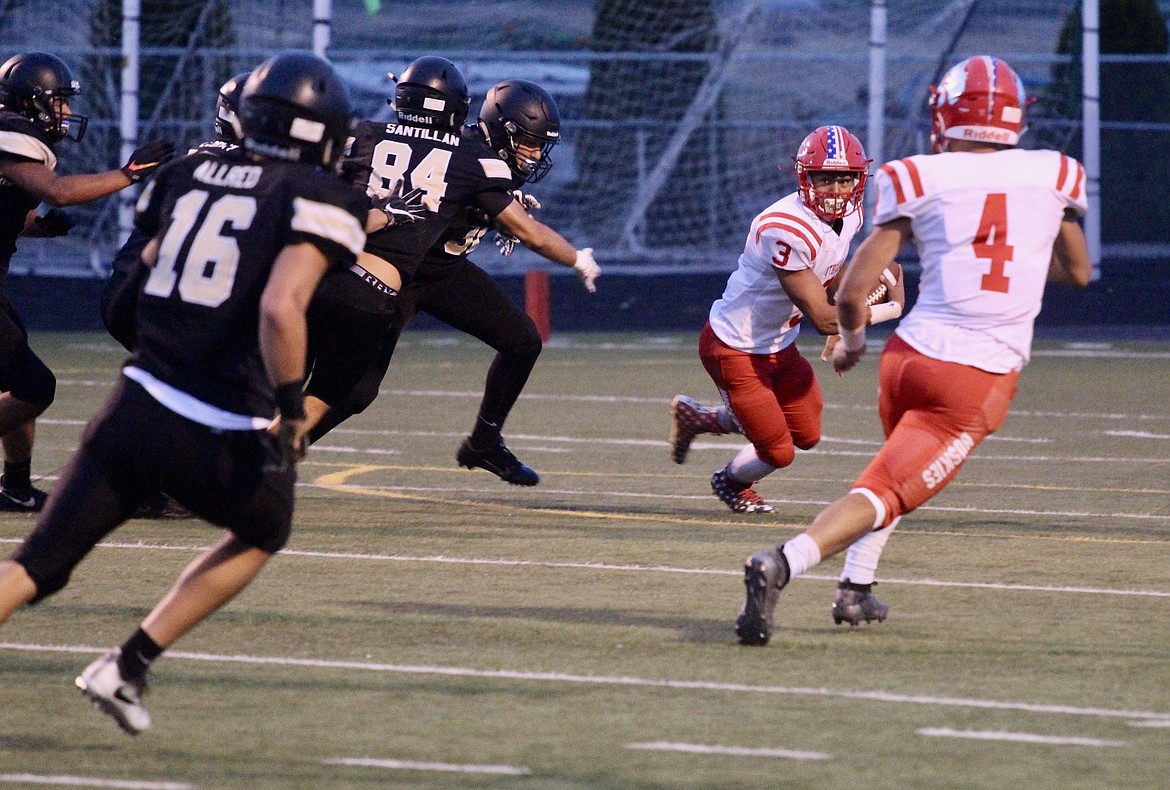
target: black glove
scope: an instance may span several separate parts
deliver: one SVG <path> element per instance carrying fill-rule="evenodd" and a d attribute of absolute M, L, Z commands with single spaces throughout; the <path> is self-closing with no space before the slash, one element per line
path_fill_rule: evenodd
<path fill-rule="evenodd" d="M 75 224 L 67 212 L 58 208 L 51 208 L 43 215 L 38 216 L 34 221 L 43 237 L 57 237 L 66 235 Z"/>
<path fill-rule="evenodd" d="M 135 149 L 126 165 L 120 169 L 133 184 L 152 174 L 158 167 L 175 157 L 175 146 L 170 141 L 156 140 L 144 144 Z"/>
<path fill-rule="evenodd" d="M 402 182 L 398 182 L 390 194 L 373 202 L 372 207 L 386 214 L 388 221 L 387 228 L 399 225 L 412 223 L 424 217 L 427 211 L 424 201 L 425 192 L 417 187 L 402 195 Z"/>

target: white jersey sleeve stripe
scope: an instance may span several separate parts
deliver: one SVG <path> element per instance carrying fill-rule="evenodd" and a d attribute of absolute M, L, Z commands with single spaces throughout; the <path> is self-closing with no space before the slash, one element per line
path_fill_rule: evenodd
<path fill-rule="evenodd" d="M 503 160 L 487 158 L 478 159 L 485 174 L 489 178 L 498 178 L 511 179 L 512 175 L 510 168 Z"/>
<path fill-rule="evenodd" d="M 41 162 L 51 169 L 55 169 L 57 162 L 57 157 L 49 147 L 42 141 L 30 135 L 12 131 L 0 131 L 0 152 L 16 155 Z"/>
<path fill-rule="evenodd" d="M 310 234 L 338 243 L 356 255 L 360 253 L 364 247 L 366 234 L 356 218 L 347 211 L 337 206 L 307 199 L 303 197 L 296 197 L 293 202 L 294 211 L 291 226 L 293 230 Z"/>

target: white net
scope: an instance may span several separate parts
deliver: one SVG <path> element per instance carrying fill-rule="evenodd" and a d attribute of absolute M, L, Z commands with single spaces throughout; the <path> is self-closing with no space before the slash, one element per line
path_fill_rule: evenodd
<path fill-rule="evenodd" d="M 386 76 L 422 54 L 441 54 L 454 60 L 467 75 L 475 110 L 493 82 L 516 77 L 537 81 L 554 93 L 564 117 L 563 141 L 553 152 L 555 167 L 533 191 L 546 207 L 539 216 L 581 246 L 593 246 L 609 267 L 721 270 L 732 267 L 750 217 L 795 186 L 790 159 L 803 136 L 820 124 L 841 123 L 867 142 L 870 0 L 392 0 L 333 0 L 328 54 L 347 80 L 361 117 L 384 117 L 392 84 Z M 1051 99 L 1054 72 L 1077 77 L 1076 64 L 1056 54 L 1065 18 L 1076 7 L 1071 0 L 893 0 L 888 3 L 886 126 L 881 147 L 886 160 L 923 150 L 927 128 L 925 90 L 943 67 L 971 54 L 994 53 L 1012 63 L 1041 102 L 1033 108 L 1026 145 L 1045 144 L 1079 156 L 1079 104 Z M 306 0 L 142 0 L 141 139 L 163 136 L 188 146 L 210 135 L 215 92 L 223 80 L 281 49 L 312 47 L 315 3 Z M 88 172 L 118 165 L 120 0 L 0 0 L 0 47 L 5 53 L 51 48 L 79 71 L 92 127 L 81 149 L 61 148 L 64 172 Z M 117 199 L 72 209 L 83 222 L 66 240 L 23 242 L 13 270 L 91 272 L 105 267 L 117 243 Z M 522 250 L 503 263 L 515 270 L 542 263 Z M 1170 126 L 1142 127 L 1159 150 Z"/>

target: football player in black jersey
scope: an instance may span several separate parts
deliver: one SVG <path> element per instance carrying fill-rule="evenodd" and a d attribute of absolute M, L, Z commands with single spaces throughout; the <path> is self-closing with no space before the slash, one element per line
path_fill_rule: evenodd
<path fill-rule="evenodd" d="M 305 311 L 316 286 L 330 266 L 349 266 L 364 244 L 368 197 L 334 174 L 350 125 L 350 104 L 343 85 L 327 62 L 309 53 L 280 54 L 258 66 L 245 83 L 240 110 L 244 150 L 231 155 L 191 154 L 164 169 L 138 200 L 136 225 L 152 237 L 141 256 L 151 270 L 136 301 L 136 345 L 103 409 L 86 427 L 80 448 L 64 472 L 34 530 L 10 560 L 0 563 L 0 623 L 23 604 L 40 600 L 62 588 L 81 559 L 152 494 L 163 489 L 201 517 L 229 532 L 190 565 L 126 643 L 90 664 L 75 681 L 81 691 L 131 735 L 151 726 L 140 696 L 147 668 L 161 652 L 245 587 L 288 538 L 292 516 L 296 462 L 304 448 Z M 277 436 L 266 431 L 277 409 L 283 417 Z"/>
<path fill-rule="evenodd" d="M 460 445 L 456 457 L 461 466 L 485 468 L 511 484 L 532 486 L 539 482 L 539 475 L 510 452 L 501 438 L 501 429 L 527 381 L 543 346 L 536 324 L 486 272 L 468 259 L 489 230 L 503 225 L 503 221 L 470 204 L 445 229 L 437 242 L 428 250 L 413 279 L 402 288 L 392 331 L 383 345 L 379 366 L 363 379 L 347 399 L 339 414 L 360 412 L 374 400 L 402 330 L 420 310 L 487 344 L 497 352 L 487 374 L 483 397 L 472 432 Z M 560 113 L 552 96 L 537 84 L 523 80 L 504 80 L 488 90 L 475 125 L 463 127 L 463 136 L 486 143 L 509 168 L 515 199 L 507 208 L 510 215 L 541 207 L 534 197 L 518 191 L 524 184 L 537 182 L 552 168 L 551 150 L 560 137 Z M 599 270 L 586 249 L 580 259 L 574 261 L 587 289 L 592 292 Z M 540 236 L 530 232 L 540 224 L 515 222 L 512 226 L 524 234 L 522 243 L 539 246 Z M 498 244 L 509 255 L 518 237 L 499 229 Z M 322 425 L 336 424 L 336 416 L 331 414 Z"/>
<path fill-rule="evenodd" d="M 355 271 L 363 282 L 385 295 L 378 332 L 370 323 L 336 318 L 355 312 L 342 297 L 323 304 L 318 321 L 310 312 L 310 336 L 315 365 L 305 401 L 314 440 L 371 403 L 385 375 L 401 328 L 416 313 L 418 296 L 453 288 L 448 304 L 465 315 L 459 324 L 504 354 L 494 362 L 476 431 L 458 449 L 457 460 L 462 466 L 483 468 L 516 485 L 536 485 L 539 475 L 516 459 L 502 441 L 499 428 L 527 379 L 541 343 L 528 317 L 481 271 L 465 272 L 469 279 L 447 279 L 448 272 L 459 269 L 488 226 L 494 224 L 549 259 L 575 269 L 590 292 L 600 271 L 589 248 L 578 250 L 554 230 L 532 218 L 511 191 L 531 175 L 559 132 L 546 122 L 538 140 L 513 131 L 514 143 L 498 140 L 493 146 L 480 128 L 463 126 L 470 101 L 463 75 L 445 58 L 427 56 L 412 62 L 397 80 L 394 103 L 397 117 L 389 123 L 360 122 L 346 162 L 348 173 L 374 197 L 385 195 L 402 185 L 422 192 L 427 213 L 417 222 L 370 234 Z M 557 112 L 548 95 L 541 113 Z M 522 177 L 516 165 L 522 158 L 528 165 Z M 435 303 L 441 318 L 455 315 Z M 495 330 L 486 326 L 494 320 L 506 323 Z M 398 291 L 403 288 L 414 289 L 403 298 Z"/>
<path fill-rule="evenodd" d="M 110 276 L 101 294 L 100 311 L 103 323 L 111 336 L 131 352 L 136 341 L 134 308 L 139 290 L 149 271 L 148 267 L 140 266 L 141 253 L 152 237 L 142 229 L 134 228 L 125 242 L 113 259 Z M 238 122 L 239 102 L 243 87 L 250 72 L 241 72 L 223 84 L 217 94 L 214 123 L 215 133 L 213 138 L 188 151 L 188 155 L 198 153 L 225 155 L 237 152 L 242 142 Z M 134 518 L 186 518 L 194 515 L 164 492 L 159 492 L 135 512 Z"/>
<path fill-rule="evenodd" d="M 147 272 L 138 270 L 141 253 L 151 238 L 144 230 L 134 228 L 125 242 L 113 259 L 110 277 L 101 295 L 100 308 L 103 323 L 111 335 L 129 351 L 133 350 L 135 339 L 133 305 L 136 298 L 136 288 L 142 284 L 130 276 L 136 273 L 140 277 Z M 238 151 L 242 140 L 238 126 L 238 115 L 240 95 L 250 72 L 243 72 L 231 78 L 220 87 L 217 97 L 214 122 L 215 134 L 213 139 L 200 143 L 187 154 L 203 153 L 218 155 L 230 154 Z"/>
<path fill-rule="evenodd" d="M 58 57 L 43 52 L 28 52 L 11 57 L 0 68 L 0 281 L 6 276 L 18 235 L 48 237 L 66 235 L 74 223 L 60 207 L 88 202 L 111 194 L 140 181 L 173 155 L 173 145 L 157 140 L 138 147 L 123 168 L 100 173 L 59 176 L 54 171 L 58 162 L 56 147 L 63 139 L 81 140 L 89 119 L 71 112 L 70 101 L 80 93 L 80 85 L 67 65 Z M 4 470 L 0 482 L 0 510 L 40 511 L 47 495 L 31 485 L 30 471 L 36 418 L 53 402 L 56 378 L 28 345 L 28 336 L 20 317 L 5 295 L 0 291 L 0 440 L 4 453 Z M 52 207 L 42 215 L 36 210 L 42 202 Z"/>

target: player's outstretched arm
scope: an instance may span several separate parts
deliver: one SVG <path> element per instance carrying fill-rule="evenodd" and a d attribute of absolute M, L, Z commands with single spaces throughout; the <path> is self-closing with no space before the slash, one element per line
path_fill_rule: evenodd
<path fill-rule="evenodd" d="M 59 175 L 41 162 L 0 162 L 0 174 L 39 200 L 53 207 L 62 207 L 84 203 L 104 197 L 140 181 L 174 156 L 174 147 L 170 142 L 153 141 L 137 148 L 125 166 L 116 170 L 90 174 Z"/>
<path fill-rule="evenodd" d="M 514 199 L 495 219 L 497 225 L 530 249 L 548 259 L 574 269 L 590 294 L 596 290 L 594 282 L 601 273 L 600 268 L 593 259 L 591 248 L 577 249 L 558 232 L 530 216 L 520 201 Z"/>
<path fill-rule="evenodd" d="M 1092 271 L 1092 262 L 1083 232 L 1074 215 L 1067 211 L 1054 244 L 1053 255 L 1048 274 L 1048 281 L 1082 287 L 1086 287 L 1091 279 Z"/>

